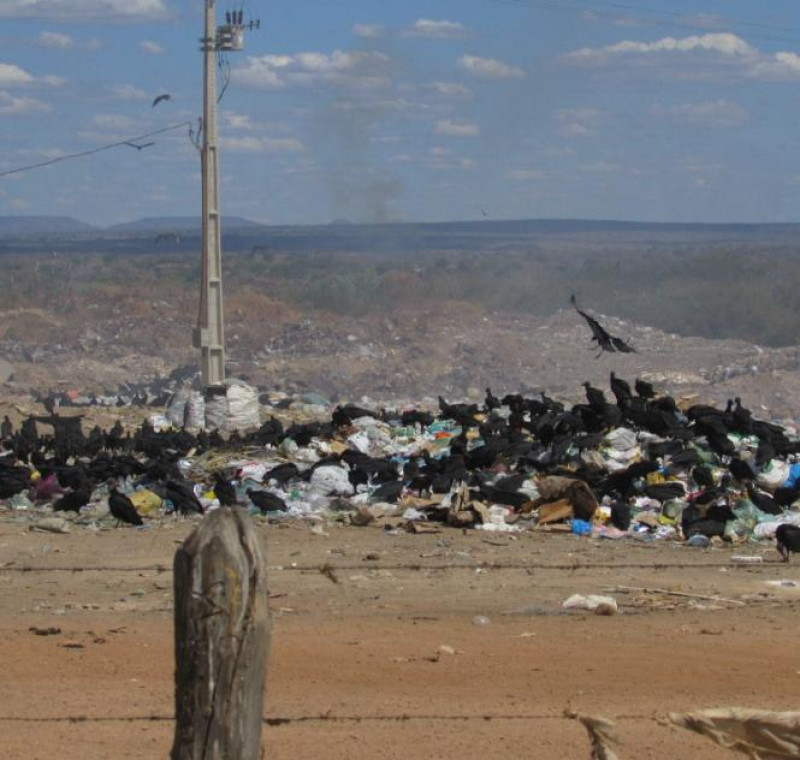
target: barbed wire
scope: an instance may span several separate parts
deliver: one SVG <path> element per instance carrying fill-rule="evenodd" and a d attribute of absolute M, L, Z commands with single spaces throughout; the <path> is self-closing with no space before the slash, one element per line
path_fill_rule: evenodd
<path fill-rule="evenodd" d="M 462 714 L 412 714 L 406 713 L 374 715 L 340 715 L 325 713 L 320 714 L 287 716 L 267 715 L 262 718 L 263 723 L 272 727 L 279 727 L 296 724 L 309 723 L 369 723 L 388 722 L 401 723 L 427 721 L 438 722 L 502 721 L 506 722 L 519 721 L 541 722 L 563 720 L 575 720 L 571 716 L 563 713 L 538 713 L 518 714 L 496 713 Z M 0 723 L 58 723 L 175 722 L 175 717 L 171 715 L 153 714 L 149 715 L 117 716 L 88 716 L 84 715 L 64 716 L 0 716 Z M 621 714 L 607 718 L 616 721 L 644 721 L 659 720 L 655 714 Z"/>
<path fill-rule="evenodd" d="M 585 563 L 494 562 L 476 560 L 454 563 L 427 564 L 419 563 L 367 563 L 335 564 L 327 562 L 311 565 L 272 565 L 267 567 L 267 572 L 320 572 L 327 568 L 336 571 L 376 570 L 406 570 L 410 571 L 469 570 L 482 569 L 499 571 L 508 570 L 560 570 L 565 571 L 633 569 L 652 570 L 687 569 L 742 569 L 750 572 L 758 570 L 772 570 L 779 566 L 784 567 L 785 563 L 779 560 L 751 564 L 744 562 L 684 562 L 678 563 L 660 562 Z M 0 566 L 0 573 L 103 572 L 139 572 L 148 571 L 172 574 L 172 567 L 163 564 L 142 566 L 84 566 L 80 567 L 66 566 Z"/>

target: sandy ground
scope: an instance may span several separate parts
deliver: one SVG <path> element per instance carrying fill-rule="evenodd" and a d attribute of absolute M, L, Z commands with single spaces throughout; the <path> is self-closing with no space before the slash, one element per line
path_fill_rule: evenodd
<path fill-rule="evenodd" d="M 617 720 L 623 758 L 713 759 L 733 756 L 701 738 L 657 722 L 666 712 L 735 705 L 797 710 L 800 687 L 800 565 L 781 565 L 773 548 L 699 550 L 676 546 L 592 541 L 564 535 L 523 534 L 516 540 L 476 532 L 393 536 L 378 529 L 329 526 L 318 536 L 306 524 L 262 525 L 270 570 L 272 641 L 264 735 L 265 759 L 313 758 L 589 758 L 589 744 L 582 726 L 563 718 L 565 707 Z M 167 757 L 173 730 L 172 556 L 193 525 L 185 520 L 154 527 L 56 535 L 30 532 L 26 524 L 0 521 L 0 755 L 7 760 Z M 623 586 L 677 591 L 693 597 L 641 592 L 615 593 L 621 608 L 616 617 L 560 613 L 560 602 L 573 593 L 597 593 Z M 742 554 L 762 556 L 762 564 L 741 566 L 732 557 Z M 317 569 L 325 563 L 335 568 L 332 580 Z M 796 580 L 797 587 L 769 585 L 780 579 Z M 31 628 L 59 630 L 51 635 L 37 635 Z"/>

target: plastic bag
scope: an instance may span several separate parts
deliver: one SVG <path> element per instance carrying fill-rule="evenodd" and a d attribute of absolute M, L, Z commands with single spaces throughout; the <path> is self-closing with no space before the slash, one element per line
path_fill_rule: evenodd
<path fill-rule="evenodd" d="M 181 428 L 184 424 L 185 409 L 189 394 L 189 389 L 180 389 L 175 392 L 170 400 L 166 413 L 166 417 L 170 423 Z"/>
<path fill-rule="evenodd" d="M 592 524 L 586 521 L 574 519 L 570 524 L 571 532 L 576 535 L 583 536 L 591 535 L 592 531 Z"/>
<path fill-rule="evenodd" d="M 204 428 L 206 423 L 205 418 L 206 408 L 205 401 L 200 391 L 190 391 L 187 395 L 182 426 L 188 428 Z"/>
<path fill-rule="evenodd" d="M 343 468 L 336 466 L 322 466 L 314 470 L 310 482 L 313 489 L 328 495 L 334 494 L 339 495 L 353 495 L 354 489 L 348 478 L 348 472 Z"/>

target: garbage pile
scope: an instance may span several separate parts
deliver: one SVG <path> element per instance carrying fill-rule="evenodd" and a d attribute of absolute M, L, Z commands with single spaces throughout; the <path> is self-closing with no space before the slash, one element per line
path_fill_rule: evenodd
<path fill-rule="evenodd" d="M 568 407 L 542 393 L 534 398 L 512 393 L 499 400 L 488 388 L 484 404 L 450 403 L 440 396 L 437 408 L 372 409 L 350 404 L 331 407 L 312 403 L 326 399 L 263 399 L 268 419 L 250 433 L 192 432 L 174 427 L 165 416 L 155 415 L 134 432 L 125 432 L 119 423 L 108 432 L 95 428 L 86 436 L 75 418 L 29 418 L 18 432 L 3 424 L 0 463 L 0 500 L 15 510 L 39 505 L 93 519 L 105 518 L 110 489 L 126 497 L 145 521 L 173 513 L 202 513 L 221 506 L 246 508 L 274 519 L 329 519 L 419 533 L 440 531 L 449 527 L 511 533 L 531 529 L 615 539 L 625 538 L 682 540 L 692 546 L 773 539 L 780 525 L 800 526 L 800 437 L 795 423 L 758 421 L 737 397 L 723 410 L 707 405 L 680 405 L 669 395 L 657 395 L 650 384 L 637 379 L 634 389 L 611 373 L 612 402 L 601 389 L 585 384 L 586 402 Z M 53 424 L 53 436 L 39 436 L 36 421 Z"/>

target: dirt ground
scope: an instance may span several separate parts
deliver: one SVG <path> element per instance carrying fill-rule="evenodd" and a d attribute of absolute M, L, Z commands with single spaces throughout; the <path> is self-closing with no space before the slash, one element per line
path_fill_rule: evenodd
<path fill-rule="evenodd" d="M 658 722 L 667 712 L 736 705 L 773 709 L 797 709 L 800 686 L 800 565 L 781 565 L 773 548 L 692 549 L 667 543 L 598 542 L 566 535 L 523 534 L 515 539 L 473 531 L 464 534 L 449 529 L 438 535 L 392 535 L 377 528 L 326 526 L 314 532 L 304 523 L 277 525 L 258 524 L 267 544 L 272 618 L 272 638 L 264 736 L 264 758 L 420 758 L 589 758 L 589 744 L 582 726 L 563 717 L 565 708 L 616 720 L 621 740 L 620 758 L 699 760 L 733 756 L 699 737 Z M 68 535 L 38 533 L 7 516 L 0 524 L 0 755 L 7 760 L 167 757 L 173 728 L 172 556 L 194 524 L 186 519 L 146 528 L 93 531 L 77 528 Z M 613 590 L 621 608 L 615 617 L 560 612 L 561 602 L 573 593 L 602 593 Z M 621 586 L 678 592 L 692 596 L 621 590 Z M 739 564 L 736 555 L 762 556 L 760 564 Z M 318 568 L 326 564 L 335 569 L 326 576 Z M 797 586 L 769 582 L 792 579 Z"/>

